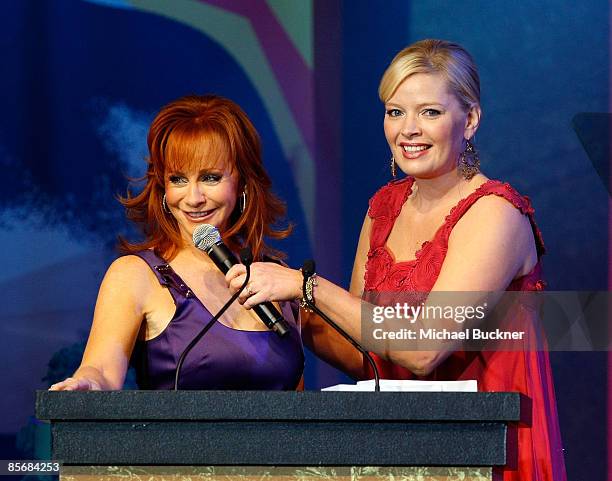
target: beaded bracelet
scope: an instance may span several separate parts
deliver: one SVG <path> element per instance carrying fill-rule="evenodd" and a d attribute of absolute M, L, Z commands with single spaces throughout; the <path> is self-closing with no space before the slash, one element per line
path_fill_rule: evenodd
<path fill-rule="evenodd" d="M 314 292 L 314 287 L 318 285 L 317 280 L 317 274 L 313 273 L 306 281 L 305 286 L 305 297 L 300 300 L 300 306 L 307 311 L 312 312 L 309 308 L 309 304 L 315 305 Z"/>

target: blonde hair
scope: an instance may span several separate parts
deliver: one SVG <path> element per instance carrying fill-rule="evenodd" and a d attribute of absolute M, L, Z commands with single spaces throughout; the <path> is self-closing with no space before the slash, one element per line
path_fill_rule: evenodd
<path fill-rule="evenodd" d="M 480 103 L 480 82 L 477 68 L 471 55 L 460 45 L 444 40 L 426 39 L 417 42 L 400 51 L 391 62 L 384 73 L 381 79 L 378 92 L 382 102 L 387 102 L 406 78 L 416 73 L 441 74 L 446 78 L 451 91 L 459 101 L 466 111 Z"/>

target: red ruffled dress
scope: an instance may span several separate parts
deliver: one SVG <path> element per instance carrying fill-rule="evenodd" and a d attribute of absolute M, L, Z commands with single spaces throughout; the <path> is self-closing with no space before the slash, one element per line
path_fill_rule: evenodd
<path fill-rule="evenodd" d="M 462 380 L 477 379 L 479 391 L 520 392 L 532 398 L 532 421 L 530 426 L 521 424 L 518 428 L 518 458 L 512 465 L 495 472 L 494 480 L 500 478 L 506 481 L 566 481 L 566 476 L 551 369 L 547 352 L 527 349 L 523 351 L 454 352 L 425 379 L 435 380 Z M 431 241 L 424 242 L 413 261 L 396 262 L 386 244 L 395 221 L 412 190 L 414 178 L 408 178 L 388 184 L 377 192 L 370 201 L 369 216 L 372 220 L 370 244 L 366 266 L 364 295 L 382 292 L 430 292 L 439 275 L 447 251 L 449 238 L 453 228 L 469 208 L 480 198 L 487 195 L 496 195 L 505 199 L 529 218 L 533 229 L 539 259 L 544 252 L 542 237 L 533 217 L 534 211 L 528 198 L 520 195 L 508 184 L 493 180 L 487 181 L 453 208 Z M 544 286 L 541 271 L 541 265 L 539 261 L 529 274 L 513 281 L 507 290 L 522 291 L 542 290 Z M 410 379 L 416 377 L 411 371 L 374 356 L 382 378 L 393 379 Z"/>

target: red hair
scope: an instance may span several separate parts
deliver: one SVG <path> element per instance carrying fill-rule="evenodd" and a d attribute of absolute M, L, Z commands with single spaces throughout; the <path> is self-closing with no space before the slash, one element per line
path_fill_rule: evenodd
<path fill-rule="evenodd" d="M 245 210 L 241 214 L 238 201 L 230 217 L 227 229 L 221 233 L 226 244 L 234 251 L 245 245 L 251 247 L 255 259 L 261 259 L 263 255 L 283 256 L 265 244 L 264 237 L 279 239 L 287 237 L 293 229 L 291 225 L 284 229 L 276 229 L 272 226 L 286 214 L 285 204 L 271 192 L 271 181 L 263 166 L 260 139 L 251 121 L 238 105 L 228 99 L 213 95 L 199 96 L 193 95 L 180 98 L 163 107 L 152 122 L 147 139 L 149 153 L 145 186 L 139 194 L 133 195 L 128 191 L 127 196 L 118 198 L 126 209 L 127 217 L 139 225 L 146 237 L 142 243 L 132 243 L 120 237 L 120 250 L 126 254 L 152 248 L 161 256 L 171 261 L 184 245 L 177 223 L 173 216 L 163 210 L 162 203 L 167 175 L 173 171 L 205 168 L 216 165 L 219 159 L 225 159 L 231 172 L 238 172 L 238 196 L 245 190 L 247 197 Z"/>

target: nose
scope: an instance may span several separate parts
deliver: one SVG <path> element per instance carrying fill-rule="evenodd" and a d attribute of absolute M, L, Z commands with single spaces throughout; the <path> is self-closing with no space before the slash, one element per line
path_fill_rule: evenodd
<path fill-rule="evenodd" d="M 206 202 L 205 188 L 198 182 L 193 182 L 189 184 L 187 194 L 185 200 L 188 205 L 192 207 L 196 207 L 201 205 Z"/>
<path fill-rule="evenodd" d="M 402 127 L 400 131 L 403 136 L 407 138 L 411 138 L 417 136 L 421 134 L 421 129 L 418 120 L 416 116 L 408 114 L 404 116 Z"/>

